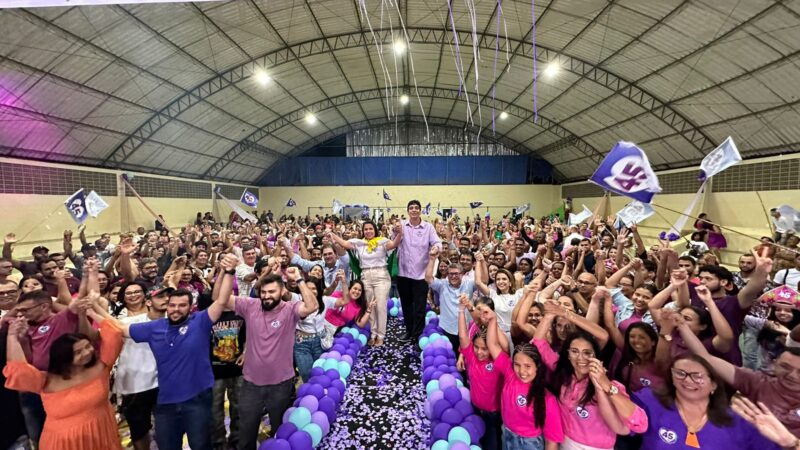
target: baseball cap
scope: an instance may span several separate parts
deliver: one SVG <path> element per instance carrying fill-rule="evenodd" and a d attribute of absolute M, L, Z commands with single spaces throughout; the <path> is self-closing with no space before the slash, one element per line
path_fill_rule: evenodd
<path fill-rule="evenodd" d="M 166 286 L 162 286 L 158 285 L 159 286 L 155 286 L 149 290 L 147 296 L 150 297 L 158 296 L 162 295 L 167 294 L 167 295 L 175 291 L 175 288 L 170 287 Z"/>

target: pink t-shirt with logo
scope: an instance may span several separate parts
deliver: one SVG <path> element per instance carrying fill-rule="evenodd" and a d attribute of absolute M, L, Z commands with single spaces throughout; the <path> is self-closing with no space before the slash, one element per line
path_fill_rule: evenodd
<path fill-rule="evenodd" d="M 244 379 L 256 385 L 262 386 L 278 384 L 294 377 L 293 354 L 296 324 L 301 320 L 299 312 L 302 302 L 295 301 L 289 302 L 282 302 L 270 311 L 263 311 L 260 299 L 245 297 L 235 297 L 235 312 L 246 320 L 246 356 L 243 368 Z"/>
<path fill-rule="evenodd" d="M 499 371 L 504 376 L 501 398 L 501 414 L 504 426 L 517 435 L 528 438 L 538 437 L 543 434 L 547 441 L 561 443 L 564 438 L 558 402 L 550 392 L 546 390 L 545 399 L 545 422 L 543 428 L 536 427 L 532 404 L 527 403 L 527 397 L 530 387 L 530 383 L 526 383 L 520 380 L 514 371 L 511 359 L 505 352 L 501 352 L 495 361 L 495 370 Z M 546 376 L 543 372 L 536 376 Z"/>
<path fill-rule="evenodd" d="M 31 365 L 42 371 L 47 371 L 49 365 L 50 349 L 53 343 L 60 337 L 65 334 L 78 332 L 78 316 L 68 309 L 66 309 L 35 325 L 30 326 L 27 333 L 30 341 L 31 353 Z"/>
<path fill-rule="evenodd" d="M 483 361 L 479 361 L 476 356 L 472 345 L 460 349 L 464 358 L 470 385 L 470 390 L 471 400 L 474 406 L 484 411 L 491 412 L 497 412 L 500 408 L 500 392 L 501 382 L 500 373 L 491 358 Z"/>
<path fill-rule="evenodd" d="M 336 327 L 340 327 L 357 318 L 360 312 L 360 307 L 355 303 L 357 302 L 351 300 L 348 304 L 341 308 L 337 308 L 335 307 L 327 309 L 325 313 L 325 320 Z"/>

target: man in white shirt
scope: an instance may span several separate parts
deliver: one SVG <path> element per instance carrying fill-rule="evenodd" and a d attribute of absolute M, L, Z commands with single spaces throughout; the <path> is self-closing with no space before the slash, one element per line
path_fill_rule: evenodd
<path fill-rule="evenodd" d="M 777 208 L 772 208 L 770 211 L 774 228 L 774 234 L 773 238 L 775 242 L 780 242 L 784 238 L 786 233 L 794 230 L 794 224 L 792 218 L 787 216 L 782 215 L 780 211 L 777 210 Z"/>
<path fill-rule="evenodd" d="M 247 246 L 242 248 L 242 263 L 237 266 L 235 274 L 239 295 L 249 297 L 252 289 L 259 275 L 255 273 L 255 265 L 257 257 L 257 253 L 254 247 Z"/>
<path fill-rule="evenodd" d="M 793 289 L 798 289 L 798 285 L 800 282 L 800 254 L 797 254 L 794 261 L 796 266 L 793 268 L 784 269 L 780 270 L 776 273 L 773 281 L 777 284 L 782 285 L 786 285 Z"/>
<path fill-rule="evenodd" d="M 114 391 L 122 397 L 121 411 L 129 426 L 131 435 L 131 440 L 134 450 L 150 450 L 149 432 L 152 427 L 151 416 L 157 400 L 158 388 L 156 361 L 149 344 L 145 342 L 139 343 L 134 342 L 130 337 L 125 337 L 122 351 L 119 356 L 114 383 Z M 144 314 L 140 314 L 119 319 L 121 323 L 128 325 L 138 323 L 144 323 L 164 317 L 169 294 L 175 289 L 157 286 L 149 291 L 146 303 L 148 311 Z"/>

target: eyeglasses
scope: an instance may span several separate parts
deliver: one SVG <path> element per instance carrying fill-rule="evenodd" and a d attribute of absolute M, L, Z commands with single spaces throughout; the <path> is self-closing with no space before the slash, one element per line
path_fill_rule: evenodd
<path fill-rule="evenodd" d="M 34 305 L 27 308 L 22 308 L 18 307 L 15 309 L 16 313 L 20 314 L 24 314 L 31 310 L 32 310 L 43 305 L 47 305 L 45 303 L 41 303 L 41 304 Z"/>
<path fill-rule="evenodd" d="M 125 292 L 125 294 L 123 295 L 130 297 L 138 295 L 143 294 L 143 291 L 141 290 L 137 290 L 135 291 Z"/>
<path fill-rule="evenodd" d="M 16 289 L 12 291 L 4 291 L 0 292 L 0 297 L 13 297 L 19 292 Z"/>
<path fill-rule="evenodd" d="M 588 350 L 582 350 L 571 348 L 568 350 L 570 358 L 576 359 L 580 359 L 578 358 L 583 357 L 586 359 L 590 359 L 595 357 L 594 351 Z"/>
<path fill-rule="evenodd" d="M 676 368 L 672 368 L 671 372 L 674 378 L 678 380 L 684 380 L 688 377 L 695 383 L 699 385 L 704 384 L 706 380 L 706 375 L 702 373 L 698 372 L 688 372 L 681 369 Z"/>

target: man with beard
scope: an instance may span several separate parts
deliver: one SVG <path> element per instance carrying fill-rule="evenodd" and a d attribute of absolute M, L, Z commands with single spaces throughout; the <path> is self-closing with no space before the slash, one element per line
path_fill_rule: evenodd
<path fill-rule="evenodd" d="M 123 326 L 123 334 L 138 343 L 147 341 L 156 361 L 159 389 L 155 411 L 155 422 L 156 440 L 159 450 L 182 450 L 183 434 L 187 435 L 190 447 L 194 450 L 211 450 L 212 402 L 212 390 L 214 380 L 208 348 L 208 341 L 213 325 L 220 317 L 225 307 L 225 302 L 215 302 L 205 310 L 190 314 L 190 309 L 193 297 L 191 292 L 179 289 L 170 293 L 166 308 L 167 317 L 149 322 Z"/>
<path fill-rule="evenodd" d="M 733 285 L 733 276 L 728 270 L 721 266 L 705 265 L 698 269 L 699 284 L 707 287 L 718 308 L 729 324 L 734 334 L 734 342 L 738 342 L 742 329 L 744 318 L 757 298 L 761 295 L 772 269 L 772 260 L 765 256 L 757 255 L 754 250 L 755 268 L 748 283 L 735 295 L 729 295 L 728 291 Z M 682 308 L 690 304 L 703 308 L 703 304 L 695 290 L 695 286 L 689 283 L 687 296 L 683 292 L 678 299 L 678 305 Z M 742 366 L 742 355 L 738 345 L 732 345 L 730 350 L 725 355 L 730 362 L 738 366 Z"/>
<path fill-rule="evenodd" d="M 62 279 L 66 283 L 70 293 L 73 294 L 77 293 L 80 287 L 80 282 L 77 278 L 67 277 L 66 278 L 65 271 L 59 271 L 58 264 L 57 262 L 51 259 L 47 259 L 38 261 L 41 276 L 40 280 L 41 280 L 44 290 L 53 297 L 58 297 L 59 292 L 59 284 Z"/>
<path fill-rule="evenodd" d="M 290 266 L 286 271 L 286 278 L 297 284 L 303 301 L 281 301 L 287 289 L 279 275 L 271 274 L 260 280 L 257 286 L 258 298 L 231 296 L 233 279 L 230 275 L 221 277 L 214 304 L 222 303 L 245 319 L 246 329 L 245 359 L 243 367 L 243 381 L 239 397 L 239 413 L 240 421 L 238 450 L 254 450 L 263 411 L 267 411 L 273 435 L 282 422 L 282 416 L 290 404 L 294 377 L 293 356 L 296 326 L 298 321 L 319 310 L 316 297 L 305 284 L 300 269 Z M 220 262 L 225 274 L 233 274 L 238 263 L 234 255 L 229 254 Z"/>
<path fill-rule="evenodd" d="M 153 258 L 143 258 L 140 262 L 140 266 L 141 268 L 139 277 L 134 280 L 144 285 L 148 290 L 159 284 L 163 281 L 162 277 L 158 276 L 159 270 L 158 262 Z"/>
<path fill-rule="evenodd" d="M 152 351 L 147 343 L 136 343 L 130 337 L 126 337 L 119 358 L 114 383 L 114 392 L 122 397 L 121 411 L 129 426 L 131 434 L 131 440 L 134 450 L 145 450 L 150 448 L 149 432 L 152 426 L 151 416 L 157 400 L 158 386 L 156 361 Z M 155 287 L 148 293 L 146 302 L 147 310 L 146 314 L 130 315 L 119 320 L 121 324 L 129 325 L 149 322 L 163 318 L 167 308 L 168 295 L 175 290 L 169 287 Z"/>

